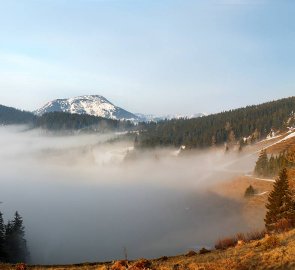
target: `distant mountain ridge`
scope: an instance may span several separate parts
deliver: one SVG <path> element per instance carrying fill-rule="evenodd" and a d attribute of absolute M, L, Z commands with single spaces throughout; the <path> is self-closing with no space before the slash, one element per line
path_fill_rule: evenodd
<path fill-rule="evenodd" d="M 42 115 L 46 113 L 55 112 L 65 112 L 73 114 L 86 114 L 110 119 L 119 120 L 137 120 L 137 116 L 113 104 L 104 97 L 99 95 L 85 95 L 72 98 L 58 99 L 51 101 L 47 103 L 42 107 L 33 112 L 37 115 Z"/>
<path fill-rule="evenodd" d="M 159 116 L 153 115 L 152 114 L 148 115 L 143 114 L 139 113 L 134 114 L 143 122 L 149 122 L 154 121 L 152 122 L 157 122 L 165 120 L 180 119 L 189 119 L 201 117 L 206 116 L 209 114 L 203 113 L 198 113 L 189 115 L 179 114 L 171 114 Z"/>
<path fill-rule="evenodd" d="M 108 100 L 104 97 L 100 95 L 85 95 L 72 98 L 58 99 L 51 101 L 47 103 L 42 107 L 33 112 L 37 115 L 40 116 L 46 113 L 55 112 L 64 112 L 74 114 L 85 114 L 117 120 L 130 120 L 134 122 L 151 122 L 149 121 L 157 122 L 163 120 L 179 119 L 181 118 L 190 119 L 205 116 L 207 115 L 203 113 L 199 113 L 191 115 L 166 115 L 162 116 L 148 115 L 138 113 L 134 114 L 115 105 Z"/>

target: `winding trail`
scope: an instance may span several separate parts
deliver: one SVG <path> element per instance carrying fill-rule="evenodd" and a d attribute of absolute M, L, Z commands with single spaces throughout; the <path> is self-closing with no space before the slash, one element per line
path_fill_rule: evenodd
<path fill-rule="evenodd" d="M 275 180 L 273 179 L 265 178 L 261 178 L 255 177 L 252 175 L 247 174 L 244 176 L 255 179 L 256 180 L 264 181 L 271 182 L 275 182 Z"/>

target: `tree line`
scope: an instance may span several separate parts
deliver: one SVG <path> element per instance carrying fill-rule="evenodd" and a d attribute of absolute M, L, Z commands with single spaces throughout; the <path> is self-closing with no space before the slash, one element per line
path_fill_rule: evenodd
<path fill-rule="evenodd" d="M 255 175 L 259 176 L 260 177 L 273 177 L 278 175 L 279 171 L 280 171 L 284 168 L 290 168 L 295 167 L 295 152 L 290 151 L 286 151 L 281 153 L 277 155 L 276 156 L 272 155 L 268 157 L 266 150 L 262 150 L 259 156 L 255 166 L 254 171 Z"/>
<path fill-rule="evenodd" d="M 9 221 L 5 224 L 3 219 L 3 215 L 0 211 L 0 262 L 13 263 L 18 263 L 22 262 L 25 263 L 29 261 L 29 252 L 27 247 L 27 243 L 25 237 L 25 228 L 23 224 L 23 220 L 21 216 L 20 216 L 18 212 L 15 213 L 13 220 Z"/>
<path fill-rule="evenodd" d="M 106 132 L 123 131 L 130 130 L 134 128 L 134 124 L 130 121 L 110 119 L 84 114 L 74 114 L 62 112 L 56 112 L 46 113 L 41 116 L 37 116 L 30 112 L 23 111 L 13 108 L 0 105 L 0 125 L 24 124 L 28 125 L 32 128 L 40 128 L 51 131 L 78 131 L 76 130 L 87 132 Z"/>
<path fill-rule="evenodd" d="M 22 124 L 33 124 L 37 118 L 33 113 L 20 110 L 14 108 L 1 105 L 0 106 L 0 125 Z"/>
<path fill-rule="evenodd" d="M 122 131 L 132 129 L 134 125 L 129 121 L 124 121 L 104 118 L 85 114 L 74 114 L 62 112 L 53 112 L 49 113 L 46 113 L 36 119 L 35 123 L 35 127 L 43 128 L 44 129 L 54 131 L 77 130 L 88 132 L 86 131 L 93 132 L 99 132 Z"/>
<path fill-rule="evenodd" d="M 244 143 L 251 143 L 266 137 L 272 130 L 286 130 L 288 126 L 295 126 L 295 97 L 291 97 L 258 105 L 250 106 L 197 118 L 193 119 L 181 119 L 165 120 L 157 123 L 153 122 L 147 123 L 140 123 L 138 127 L 139 131 L 138 143 L 138 147 L 177 146 L 185 145 L 187 149 L 194 148 L 203 148 L 215 145 L 222 145 L 226 143 L 229 146 L 239 143 L 242 147 Z"/>

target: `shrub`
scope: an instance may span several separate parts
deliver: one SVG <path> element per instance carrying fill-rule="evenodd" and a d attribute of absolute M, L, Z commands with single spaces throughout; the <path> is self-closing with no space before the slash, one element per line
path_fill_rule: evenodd
<path fill-rule="evenodd" d="M 125 260 L 120 260 L 122 261 L 118 261 L 113 264 L 111 268 L 111 270 L 124 270 L 128 268 L 128 262 Z"/>
<path fill-rule="evenodd" d="M 191 257 L 197 254 L 195 251 L 191 250 L 189 251 L 188 251 L 186 255 L 187 257 Z"/>
<path fill-rule="evenodd" d="M 226 237 L 228 238 L 221 239 L 220 238 L 216 244 L 215 243 L 215 248 L 218 249 L 226 249 L 230 247 L 234 247 L 237 243 L 237 241 L 238 241 L 236 237 Z"/>
<path fill-rule="evenodd" d="M 133 264 L 129 269 L 132 270 L 142 270 L 147 269 L 151 266 L 151 262 L 149 260 L 145 259 L 142 259 L 138 261 Z"/>
<path fill-rule="evenodd" d="M 16 265 L 15 269 L 18 270 L 26 270 L 27 268 L 26 264 L 24 263 L 20 263 L 16 264 Z"/>
<path fill-rule="evenodd" d="M 244 196 L 245 197 L 250 197 L 255 195 L 255 190 L 251 184 L 245 191 Z"/>
<path fill-rule="evenodd" d="M 264 238 L 266 233 L 266 231 L 265 230 L 257 231 L 259 230 L 255 231 L 254 231 L 247 233 L 246 237 L 247 241 L 248 242 L 252 240 L 259 240 Z"/>
<path fill-rule="evenodd" d="M 199 254 L 205 254 L 211 252 L 211 251 L 203 247 L 203 249 L 202 247 L 199 251 Z"/>
<path fill-rule="evenodd" d="M 274 230 L 277 232 L 285 232 L 293 228 L 293 224 L 291 220 L 289 219 L 283 218 L 279 220 L 275 223 L 274 228 Z"/>
<path fill-rule="evenodd" d="M 239 243 L 245 243 L 249 242 L 253 240 L 259 240 L 265 237 L 265 230 L 261 230 L 263 231 L 254 231 L 250 232 L 245 235 L 244 233 L 239 233 L 232 237 L 228 237 L 223 239 L 217 240 L 219 241 L 215 244 L 215 248 L 218 249 L 227 249 L 227 248 L 236 246 Z"/>
<path fill-rule="evenodd" d="M 236 236 L 236 237 L 238 241 L 242 241 L 246 242 L 247 241 L 246 237 L 244 233 L 238 233 Z"/>

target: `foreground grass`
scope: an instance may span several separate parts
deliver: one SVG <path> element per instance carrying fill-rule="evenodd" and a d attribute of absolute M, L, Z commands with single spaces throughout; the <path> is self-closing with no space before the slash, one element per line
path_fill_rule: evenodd
<path fill-rule="evenodd" d="M 254 241 L 221 251 L 214 251 L 204 254 L 195 254 L 192 252 L 186 255 L 182 255 L 173 257 L 165 257 L 148 261 L 144 260 L 131 261 L 127 262 L 122 261 L 103 263 L 57 266 L 30 266 L 26 269 L 35 270 L 95 270 L 141 270 L 145 269 L 162 270 L 221 270 L 225 269 L 227 270 L 234 269 L 239 270 L 258 269 L 295 269 L 295 229 L 288 232 L 264 238 L 258 241 Z M 17 266 L 4 264 L 0 264 L 0 270 L 15 270 Z"/>

